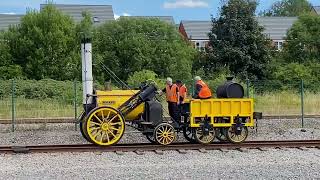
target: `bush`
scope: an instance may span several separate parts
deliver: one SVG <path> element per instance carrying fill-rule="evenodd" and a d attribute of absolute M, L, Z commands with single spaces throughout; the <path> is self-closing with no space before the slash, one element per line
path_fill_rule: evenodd
<path fill-rule="evenodd" d="M 29 99 L 41 99 L 39 100 L 52 99 L 58 100 L 64 102 L 72 103 L 74 100 L 75 91 L 74 93 L 74 81 L 58 81 L 50 79 L 45 79 L 37 81 L 38 80 L 25 80 L 17 79 L 19 80 L 14 80 L 15 84 L 15 96 L 24 98 Z M 0 98 L 7 98 L 11 96 L 12 90 L 12 80 L 0 80 Z M 82 82 L 76 82 L 77 98 L 77 103 L 81 103 L 82 99 Z M 97 89 L 102 89 L 101 85 L 97 84 Z"/>
<path fill-rule="evenodd" d="M 127 81 L 130 87 L 134 88 L 138 88 L 141 84 L 143 82 L 151 80 L 155 82 L 159 88 L 162 88 L 164 83 L 163 84 L 159 78 L 158 80 L 158 76 L 155 72 L 148 70 L 143 70 L 141 71 L 137 71 L 133 73 L 133 74 L 129 76 L 128 81 Z"/>

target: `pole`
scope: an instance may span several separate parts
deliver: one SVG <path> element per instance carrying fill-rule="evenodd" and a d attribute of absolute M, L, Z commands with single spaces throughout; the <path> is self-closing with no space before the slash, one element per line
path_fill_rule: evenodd
<path fill-rule="evenodd" d="M 249 95 L 249 79 L 246 79 L 246 83 L 247 93 L 247 98 L 251 97 Z"/>
<path fill-rule="evenodd" d="M 75 125 L 75 131 L 77 131 L 77 89 L 76 78 L 74 81 L 74 111 Z"/>
<path fill-rule="evenodd" d="M 303 80 L 301 79 L 300 83 L 301 87 L 300 92 L 301 90 L 301 127 L 304 128 L 304 89 Z"/>
<path fill-rule="evenodd" d="M 13 78 L 12 80 L 12 88 L 11 86 L 12 90 L 12 109 L 11 107 L 12 111 L 12 132 L 16 131 L 15 130 L 15 82 Z"/>

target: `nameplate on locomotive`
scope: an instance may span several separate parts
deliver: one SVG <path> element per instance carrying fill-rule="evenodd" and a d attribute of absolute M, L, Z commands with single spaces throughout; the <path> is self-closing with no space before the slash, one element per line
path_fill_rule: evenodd
<path fill-rule="evenodd" d="M 117 102 L 113 101 L 102 101 L 102 104 L 107 105 L 115 104 Z"/>

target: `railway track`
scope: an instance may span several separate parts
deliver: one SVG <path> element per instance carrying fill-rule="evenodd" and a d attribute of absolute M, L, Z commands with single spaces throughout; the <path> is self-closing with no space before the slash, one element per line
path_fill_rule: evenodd
<path fill-rule="evenodd" d="M 295 140 L 293 141 L 249 141 L 241 144 L 221 143 L 215 143 L 208 145 L 197 144 L 183 143 L 179 143 L 166 146 L 150 144 L 151 143 L 137 144 L 120 144 L 113 146 L 107 147 L 103 147 L 97 146 L 90 144 L 83 144 L 61 145 L 48 145 L 14 146 L 0 146 L 0 153 L 36 153 L 59 152 L 93 152 L 97 151 L 102 152 L 114 152 L 118 153 L 125 152 L 136 152 L 137 154 L 142 153 L 146 151 L 154 151 L 157 153 L 170 150 L 175 150 L 181 152 L 187 150 L 197 150 L 201 151 L 210 150 L 216 150 L 233 149 L 243 151 L 243 149 L 258 149 L 262 151 L 266 148 L 300 148 L 304 147 L 311 148 L 311 147 L 320 149 L 320 140 Z"/>
<path fill-rule="evenodd" d="M 58 117 L 56 118 L 19 118 L 15 120 L 15 123 L 20 124 L 28 124 L 47 123 L 73 123 L 75 122 L 75 118 L 73 117 Z M 301 117 L 301 115 L 265 115 L 264 114 L 263 119 L 267 120 L 278 119 L 282 120 L 285 119 L 300 119 Z M 0 124 L 10 124 L 12 123 L 12 119 L 0 119 Z M 304 115 L 304 118 L 320 119 L 320 115 Z"/>

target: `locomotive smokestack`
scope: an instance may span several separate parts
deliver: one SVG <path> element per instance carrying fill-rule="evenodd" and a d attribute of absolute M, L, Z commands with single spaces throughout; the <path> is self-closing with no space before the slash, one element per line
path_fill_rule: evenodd
<path fill-rule="evenodd" d="M 83 38 L 81 42 L 81 48 L 82 68 L 82 73 L 83 93 L 83 104 L 91 104 L 92 102 L 92 96 L 86 96 L 88 95 L 92 95 L 93 93 L 93 85 L 92 66 L 92 48 L 91 39 L 89 38 Z"/>

